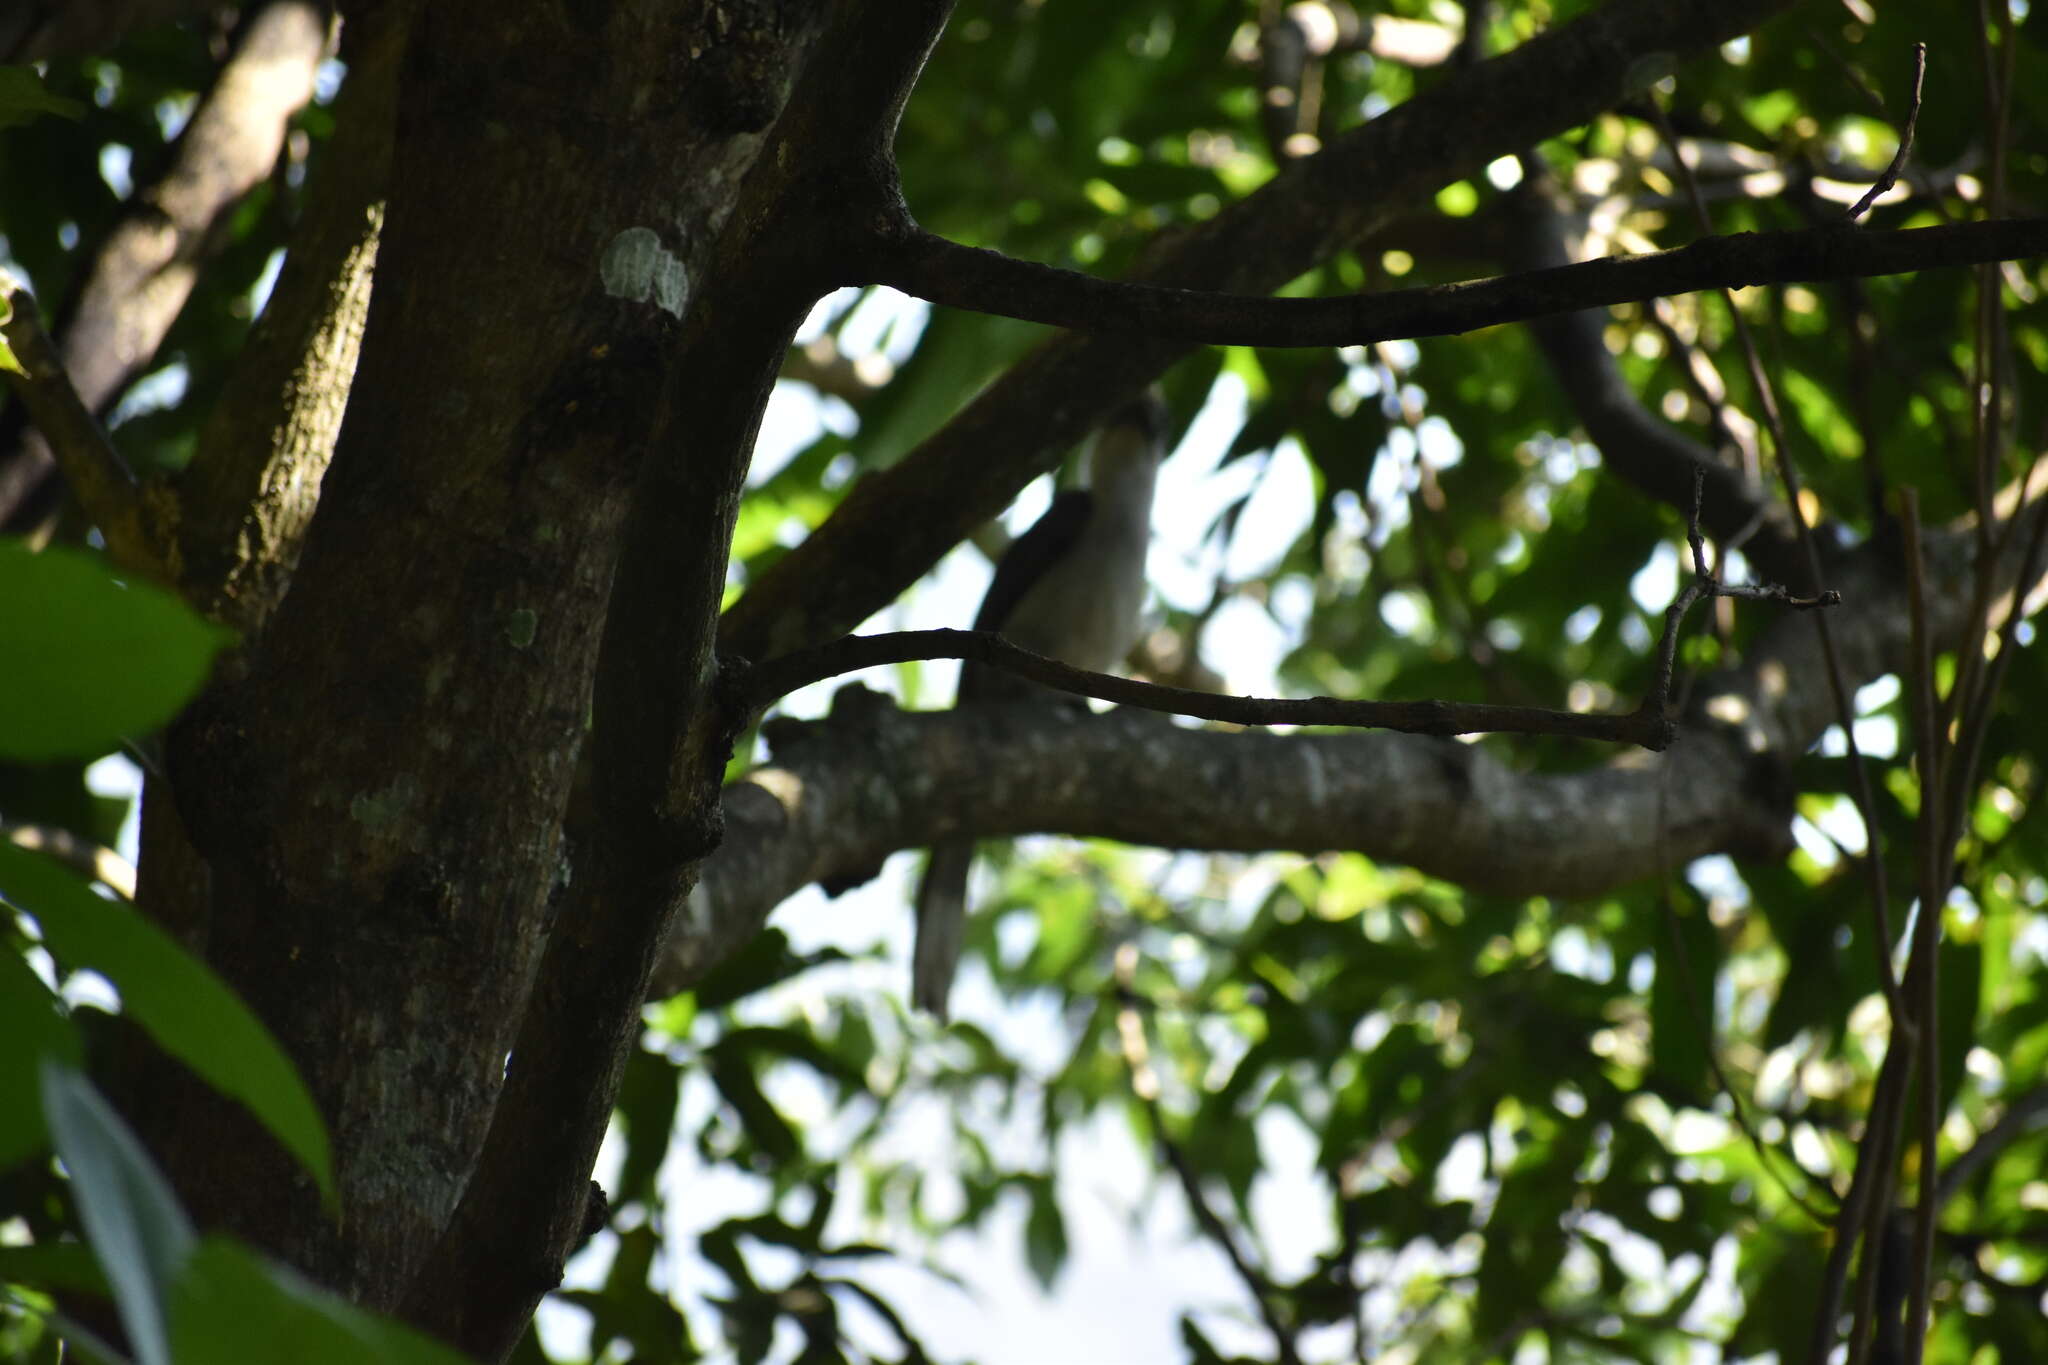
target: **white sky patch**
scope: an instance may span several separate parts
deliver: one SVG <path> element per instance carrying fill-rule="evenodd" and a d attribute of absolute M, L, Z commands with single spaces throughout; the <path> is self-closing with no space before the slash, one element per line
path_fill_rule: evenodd
<path fill-rule="evenodd" d="M 1409 589 L 1399 589 L 1384 594 L 1380 600 L 1380 614 L 1384 623 L 1399 636 L 1411 636 L 1422 630 L 1429 617 L 1427 602 L 1419 593 Z"/>
<path fill-rule="evenodd" d="M 1662 612 L 1677 592 L 1679 563 L 1677 553 L 1669 543 L 1659 543 L 1653 550 L 1649 560 L 1631 579 L 1630 590 L 1633 600 L 1647 612 Z"/>
<path fill-rule="evenodd" d="M 1815 821 L 1818 828 L 1843 848 L 1856 855 L 1862 855 L 1868 848 L 1867 832 L 1854 800 L 1845 795 L 1840 795 L 1828 802 Z"/>
<path fill-rule="evenodd" d="M 123 144 L 110 142 L 101 147 L 98 160 L 99 171 L 102 179 L 117 199 L 125 201 L 133 191 L 132 170 L 132 149 Z"/>
<path fill-rule="evenodd" d="M 1467 1132 L 1453 1141 L 1446 1156 L 1436 1169 L 1432 1201 L 1440 1204 L 1476 1200 L 1483 1188 L 1486 1154 L 1484 1139 L 1477 1133 Z"/>
<path fill-rule="evenodd" d="M 1748 886 L 1742 880 L 1731 858 L 1718 854 L 1694 860 L 1687 868 L 1685 874 L 1688 883 L 1702 895 L 1740 905 L 1749 904 Z"/>
<path fill-rule="evenodd" d="M 129 809 L 116 841 L 115 851 L 132 863 L 139 859 L 140 796 L 144 774 L 126 754 L 114 753 L 100 759 L 87 768 L 84 775 L 88 790 L 97 796 L 123 798 L 130 802 Z"/>
<path fill-rule="evenodd" d="M 862 291 L 850 286 L 833 291 L 815 302 L 805 320 L 798 329 L 794 337 L 795 343 L 800 345 L 823 335 L 835 318 L 859 299 Z"/>
<path fill-rule="evenodd" d="M 1290 437 L 1275 447 L 1238 520 L 1222 568 L 1229 581 L 1240 582 L 1269 575 L 1309 524 L 1315 503 L 1314 476 L 1300 445 Z"/>
<path fill-rule="evenodd" d="M 783 470 L 795 456 L 815 442 L 825 431 L 819 393 L 807 384 L 778 381 L 771 392 L 762 420 L 747 475 L 747 485 L 750 489 L 762 486 Z"/>
<path fill-rule="evenodd" d="M 190 371 L 183 361 L 173 361 L 143 377 L 130 387 L 118 402 L 107 423 L 110 429 L 141 416 L 173 406 L 182 401 L 189 384 Z"/>
<path fill-rule="evenodd" d="M 1858 718 L 1854 732 L 1858 748 L 1866 757 L 1890 760 L 1900 754 L 1900 730 L 1893 716 L 1873 714 L 1893 704 L 1900 695 L 1900 681 L 1897 675 L 1886 675 L 1860 688 L 1856 693 L 1854 705 Z M 1847 745 L 1840 725 L 1832 725 L 1824 732 L 1819 743 L 1820 752 L 1839 758 L 1847 753 Z"/>
<path fill-rule="evenodd" d="M 160 99 L 153 109 L 163 140 L 167 143 L 175 140 L 181 133 L 196 109 L 198 98 L 195 92 L 186 92 Z"/>
<path fill-rule="evenodd" d="M 1269 695 L 1279 658 L 1293 643 L 1292 635 L 1264 609 L 1243 597 L 1233 597 L 1216 612 L 1205 635 L 1205 654 L 1224 675 L 1226 687 L 1240 695 Z"/>
<path fill-rule="evenodd" d="M 838 332 L 837 339 L 842 353 L 855 357 L 879 350 L 894 363 L 900 365 L 914 352 L 930 315 L 931 305 L 884 286 L 873 289 L 862 299 L 858 290 L 841 290 L 820 303 L 820 308 L 849 293 L 855 297 L 852 314 Z M 799 340 L 805 340 L 810 323 L 807 319 L 806 332 L 799 332 Z"/>
<path fill-rule="evenodd" d="M 1832 869 L 1840 862 L 1839 850 L 1818 829 L 1803 816 L 1795 816 L 1792 822 L 1792 833 L 1800 848 L 1822 869 Z"/>
<path fill-rule="evenodd" d="M 248 315 L 253 319 L 261 315 L 273 291 L 285 258 L 285 251 L 281 247 L 273 250 L 268 257 L 264 268 L 246 296 Z"/>
<path fill-rule="evenodd" d="M 1437 416 L 1428 416 L 1417 425 L 1416 431 L 1421 457 L 1435 469 L 1447 469 L 1461 463 L 1465 446 L 1448 422 Z"/>
<path fill-rule="evenodd" d="M 1523 177 L 1521 164 L 1516 156 L 1503 156 L 1488 164 L 1484 172 L 1487 179 L 1495 188 L 1505 191 L 1513 188 L 1520 183 Z"/>
<path fill-rule="evenodd" d="M 314 97 L 317 103 L 324 105 L 329 103 L 337 96 L 345 78 L 347 67 L 345 63 L 335 58 L 328 58 L 321 61 L 316 68 L 314 79 Z"/>

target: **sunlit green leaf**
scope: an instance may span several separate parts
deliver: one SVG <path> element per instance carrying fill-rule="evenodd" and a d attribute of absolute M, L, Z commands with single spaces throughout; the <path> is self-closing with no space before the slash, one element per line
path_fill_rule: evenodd
<path fill-rule="evenodd" d="M 35 553 L 18 541 L 0 539 L 0 684 L 8 703 L 0 709 L 0 756 L 37 762 L 67 755 L 93 757 L 115 748 L 124 737 L 147 734 L 169 720 L 198 690 L 228 637 L 159 587 L 116 579 L 101 559 L 57 546 Z"/>
<path fill-rule="evenodd" d="M 196 1243 L 196 1235 L 163 1177 L 122 1120 L 79 1073 L 47 1060 L 41 1070 L 41 1097 L 56 1149 L 71 1174 L 73 1191 L 88 1240 L 112 1290 L 130 1346 L 141 1365 L 171 1365 L 173 1358 L 168 1322 L 171 1291 Z"/>
<path fill-rule="evenodd" d="M 81 880 L 50 860 L 0 842 L 0 896 L 36 917 L 52 953 L 68 968 L 97 970 L 120 990 L 124 1010 L 164 1048 L 221 1091 L 244 1104 L 300 1160 L 326 1197 L 333 1198 L 332 1165 L 326 1129 L 302 1080 L 269 1031 L 210 969 L 131 907 L 96 896 Z"/>
<path fill-rule="evenodd" d="M 48 1145 L 40 1095 L 40 1068 L 45 1059 L 71 1069 L 80 1066 L 81 1044 L 56 997 L 21 957 L 0 947 L 0 1037 L 8 1041 L 0 1049 L 0 1171 Z"/>
<path fill-rule="evenodd" d="M 366 1312 L 230 1240 L 210 1236 L 195 1245 L 172 1289 L 170 1301 L 172 1338 L 179 1361 L 288 1361 L 314 1365 L 356 1365 L 369 1360 L 397 1365 L 462 1365 L 466 1357 L 402 1325 Z"/>

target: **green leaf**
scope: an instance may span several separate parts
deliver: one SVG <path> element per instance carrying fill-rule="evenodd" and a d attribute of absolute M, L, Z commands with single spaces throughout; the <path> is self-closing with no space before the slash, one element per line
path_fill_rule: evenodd
<path fill-rule="evenodd" d="M 37 917 L 51 952 L 71 968 L 90 968 L 107 977 L 121 993 L 124 1012 L 145 1028 L 160 1045 L 225 1094 L 240 1101 L 306 1167 L 330 1205 L 335 1198 L 328 1132 L 303 1082 L 267 1028 L 213 972 L 160 929 L 127 906 L 95 895 L 85 883 L 49 859 L 0 843 L 0 897 Z"/>
<path fill-rule="evenodd" d="M 0 1169 L 7 1168 L 45 1146 L 48 1140 L 41 1102 L 38 1069 L 45 1058 L 75 1069 L 83 1062 L 80 1040 L 57 998 L 22 958 L 9 951 L 0 951 L 0 1037 L 8 1040 L 0 1049 Z"/>
<path fill-rule="evenodd" d="M 0 66 L 0 130 L 25 125 L 46 114 L 76 120 L 85 112 L 85 106 L 78 101 L 50 93 L 44 86 L 43 79 L 32 66 Z"/>
<path fill-rule="evenodd" d="M 655 1178 L 666 1155 L 677 1108 L 681 1074 L 679 1068 L 661 1056 L 636 1048 L 628 1058 L 615 1110 L 627 1150 L 613 1194 L 614 1206 L 637 1200 L 652 1200 L 655 1195 Z"/>
<path fill-rule="evenodd" d="M 23 1246 L 0 1247 L 0 1284 L 31 1286 L 38 1289 L 91 1295 L 111 1299 L 112 1292 L 91 1247 L 79 1242 L 54 1242 Z M 40 1113 L 41 1100 L 38 1094 L 37 1105 Z"/>
<path fill-rule="evenodd" d="M 833 947 L 802 954 L 791 952 L 784 932 L 771 926 L 725 960 L 695 987 L 698 1013 L 708 1013 L 765 990 L 814 967 L 847 960 L 845 953 Z"/>
<path fill-rule="evenodd" d="M 1720 941 L 1704 907 L 1685 896 L 1665 919 L 1666 932 L 1658 939 L 1650 1005 L 1654 1069 L 1687 1095 L 1702 1096 L 1709 1084 L 1713 1026 L 1711 1009 L 1720 962 Z"/>
<path fill-rule="evenodd" d="M 1034 1178 L 1030 1183 L 1030 1207 L 1026 1225 L 1026 1247 L 1028 1262 L 1042 1289 L 1050 1292 L 1067 1256 L 1068 1246 L 1063 1217 L 1059 1209 L 1052 1181 Z"/>
<path fill-rule="evenodd" d="M 722 1097 L 732 1105 L 743 1130 L 759 1150 L 759 1158 L 765 1166 L 782 1166 L 798 1161 L 803 1146 L 797 1134 L 761 1089 L 752 1067 L 741 1050 L 728 1047 L 722 1041 L 706 1053 L 712 1079 Z"/>
<path fill-rule="evenodd" d="M 8 699 L 0 711 L 0 757 L 39 762 L 64 756 L 95 757 L 115 749 L 123 737 L 152 731 L 172 718 L 206 681 L 214 656 L 231 638 L 172 595 L 149 584 L 123 582 L 94 556 L 56 546 L 36 554 L 18 540 L 0 540 L 0 693 Z"/>
<path fill-rule="evenodd" d="M 42 1102 L 57 1150 L 72 1176 L 72 1189 L 86 1236 L 114 1292 L 123 1327 L 140 1365 L 170 1365 L 172 1358 L 167 1331 L 167 1307 L 170 1288 L 195 1244 L 195 1234 L 162 1175 L 121 1119 L 79 1072 L 47 1061 L 41 1068 Z"/>
<path fill-rule="evenodd" d="M 210 1236 L 198 1244 L 177 1281 L 170 1301 L 173 1338 L 179 1362 L 288 1361 L 298 1365 L 357 1365 L 371 1360 L 386 1365 L 465 1365 L 464 1358 L 451 1349 L 400 1324 L 363 1311 L 234 1242 Z"/>

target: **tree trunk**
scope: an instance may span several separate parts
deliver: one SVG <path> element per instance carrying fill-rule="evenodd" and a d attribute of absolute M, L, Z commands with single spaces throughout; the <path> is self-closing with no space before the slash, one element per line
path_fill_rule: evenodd
<path fill-rule="evenodd" d="M 572 882 L 562 818 L 583 738 L 622 523 L 647 461 L 724 491 L 678 549 L 696 569 L 666 600 L 709 649 L 745 445 L 658 446 L 694 396 L 688 382 L 664 382 L 679 355 L 684 290 L 704 277 L 737 192 L 820 24 L 810 6 L 641 3 L 605 10 L 467 5 L 367 9 L 350 22 L 386 29 L 351 80 L 393 92 L 388 113 L 355 96 L 354 117 L 391 122 L 390 190 L 359 367 L 315 364 L 333 329 L 296 330 L 313 405 L 348 406 L 301 552 L 295 528 L 245 538 L 240 563 L 208 567 L 216 583 L 259 583 L 245 652 L 178 728 L 150 794 L 149 910 L 181 931 L 261 1014 L 302 1069 L 334 1134 L 342 1208 L 330 1218 L 302 1173 L 250 1123 L 184 1076 L 134 1088 L 130 1107 L 201 1223 L 237 1231 L 369 1306 L 399 1307 L 474 1176 L 561 888 Z M 274 378 L 243 385 L 214 429 L 257 488 L 290 485 L 264 470 L 320 473 L 301 427 L 252 428 L 246 419 L 277 404 L 276 358 L 257 353 Z M 300 250 L 320 276 L 307 288 L 345 299 L 376 197 L 362 184 L 325 198 Z M 568 1239 L 507 1250 L 531 1268 L 531 1300 L 558 1278 Z M 708 671 L 667 690 L 686 726 L 709 734 Z M 465 1342 L 508 1349 L 523 1319 L 496 1321 Z M 265 622 L 266 594 L 296 556 L 289 594 Z M 378 82 L 379 65 L 409 22 L 396 81 Z M 715 810 L 717 764 L 692 810 Z M 607 1042 L 591 1038 L 585 1066 L 604 1071 Z M 649 963 L 661 928 L 648 913 L 643 956 Z"/>

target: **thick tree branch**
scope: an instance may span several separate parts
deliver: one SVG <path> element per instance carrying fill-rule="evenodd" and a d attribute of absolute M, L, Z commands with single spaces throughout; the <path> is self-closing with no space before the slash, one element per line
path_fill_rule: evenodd
<path fill-rule="evenodd" d="M 1267 298 L 1106 280 L 955 244 L 922 232 L 887 248 L 876 281 L 935 303 L 1086 331 L 1131 332 L 1186 343 L 1280 347 L 1356 345 L 1391 339 L 1455 335 L 1491 326 L 1699 290 L 1872 277 L 2048 254 L 2048 217 L 1851 233 L 1838 228 L 1709 237 L 1677 249 L 1651 255 L 1603 258 L 1492 279 L 1327 298 Z"/>
<path fill-rule="evenodd" d="M 327 44 L 323 7 L 300 0 L 277 0 L 256 14 L 177 142 L 174 163 L 159 183 L 138 190 L 129 211 L 100 247 L 88 278 L 59 314 L 55 328 L 65 367 L 87 409 L 99 416 L 148 365 L 188 297 L 203 259 L 220 244 L 213 229 L 231 207 L 270 173 L 283 142 L 288 119 L 312 96 L 314 72 Z M 4 524 L 33 496 L 53 466 L 50 450 L 32 431 L 0 463 L 0 524 Z"/>
<path fill-rule="evenodd" d="M 1816 587 L 1788 510 L 1765 489 L 1711 449 L 1691 439 L 1649 410 L 1629 385 L 1604 340 L 1605 313 L 1571 312 L 1533 320 L 1530 329 L 1573 409 L 1601 454 L 1604 467 L 1646 494 L 1673 507 L 1687 507 L 1695 477 L 1702 481 L 1701 522 L 1718 541 L 1740 544 L 1760 572 L 1776 580 L 1811 590 Z M 1511 260 L 1517 265 L 1536 270 L 1558 269 L 1570 261 L 1567 220 L 1554 201 L 1557 190 L 1538 158 L 1524 156 L 1526 180 L 1512 200 L 1517 226 Z"/>
<path fill-rule="evenodd" d="M 1786 0 L 1683 0 L 1646 6 L 1624 0 L 1552 31 L 1499 58 L 1455 72 L 1428 91 L 1291 164 L 1261 189 L 1214 218 L 1157 245 L 1131 278 L 1149 283 L 1241 293 L 1268 292 L 1393 220 L 1443 183 L 1480 172 L 1489 161 L 1592 118 L 1656 73 L 1645 61 L 1653 53 L 1682 59 L 1746 32 L 1786 5 Z M 759 660 L 845 634 L 896 597 L 977 525 L 991 518 L 1056 455 L 1171 364 L 1186 345 L 1122 331 L 1110 336 L 1062 336 L 1025 359 L 904 460 L 858 484 L 828 521 L 752 585 L 725 617 L 720 648 Z"/>
<path fill-rule="evenodd" d="M 1667 752 L 1567 774 L 1518 772 L 1479 747 L 1406 734 L 1283 736 L 1188 729 L 1128 708 L 1090 717 L 1067 707 L 1019 706 L 908 714 L 861 688 L 845 688 L 826 722 L 769 722 L 776 760 L 726 788 L 724 840 L 679 920 L 654 983 L 657 994 L 684 988 L 757 931 L 772 907 L 807 884 L 871 871 L 889 853 L 949 835 L 1087 834 L 1164 847 L 1233 851 L 1345 849 L 1408 865 L 1480 892 L 1592 896 L 1716 852 L 1778 858 L 1791 848 L 1783 769 L 1836 718 L 1814 630 L 1796 613 L 1773 621 L 1748 652 L 1744 669 L 1699 680 L 1677 740 Z M 1835 641 L 1852 687 L 1902 667 L 1909 644 L 1904 592 L 1884 554 L 1866 549 L 1836 565 Z M 1938 638 L 1954 638 L 1969 610 L 1971 530 L 1930 535 L 1930 623 Z M 2010 582 L 2025 556 L 2016 547 L 2000 570 Z"/>
<path fill-rule="evenodd" d="M 726 837 L 676 930 L 656 990 L 680 989 L 755 933 L 773 906 L 809 883 L 870 871 L 889 853 L 951 835 L 1015 835 L 1038 831 L 1082 833 L 1161 847 L 1246 851 L 1350 849 L 1498 893 L 1591 894 L 1715 850 L 1782 853 L 1785 817 L 1747 789 L 1742 746 L 1703 735 L 1677 745 L 1661 761 L 1561 775 L 1517 774 L 1484 749 L 1439 739 L 1400 734 L 1286 736 L 1190 729 L 1130 708 L 1090 717 L 1067 708 L 1024 705 L 917 714 L 861 705 L 859 689 L 847 689 L 828 723 L 775 725 L 776 761 L 733 784 L 725 793 Z M 1660 790 L 1668 827 L 1657 828 Z"/>
<path fill-rule="evenodd" d="M 340 429 L 365 327 L 389 177 L 396 87 L 411 5 L 390 0 L 349 19 L 340 50 L 349 76 L 334 109 L 335 125 L 273 289 L 202 430 L 197 454 L 179 482 L 181 569 L 189 594 L 211 614 L 253 635 L 288 587 Z"/>
<path fill-rule="evenodd" d="M 211 0 L 19 0 L 0 12 L 0 64 L 23 64 L 50 58 L 103 51 L 137 28 L 157 24 L 209 8 Z"/>

